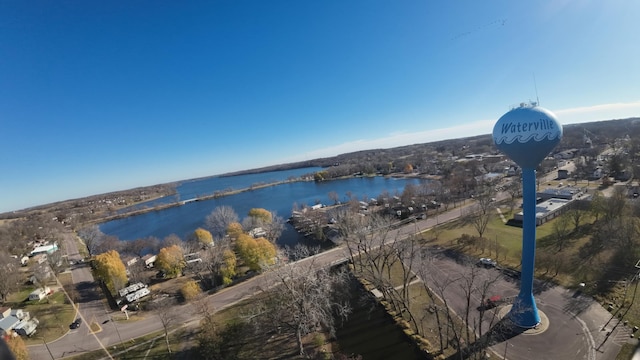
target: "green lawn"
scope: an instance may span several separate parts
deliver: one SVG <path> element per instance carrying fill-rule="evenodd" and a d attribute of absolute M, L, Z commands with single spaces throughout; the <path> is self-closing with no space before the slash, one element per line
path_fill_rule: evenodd
<path fill-rule="evenodd" d="M 37 318 L 39 322 L 37 329 L 36 338 L 27 338 L 26 342 L 28 345 L 41 343 L 43 338 L 48 342 L 55 340 L 65 334 L 69 329 L 69 325 L 75 318 L 76 312 L 72 305 L 68 303 L 66 296 L 61 292 L 57 292 L 38 302 L 34 301 L 28 301 L 23 303 L 20 307 L 26 311 L 30 312 L 31 317 Z"/>

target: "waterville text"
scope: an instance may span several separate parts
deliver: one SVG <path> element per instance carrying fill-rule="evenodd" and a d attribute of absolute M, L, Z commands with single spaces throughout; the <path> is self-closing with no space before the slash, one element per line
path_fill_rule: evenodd
<path fill-rule="evenodd" d="M 501 134 L 516 133 L 535 131 L 542 130 L 552 130 L 556 128 L 554 122 L 548 119 L 539 119 L 538 121 L 532 122 L 520 122 L 516 124 L 514 123 L 508 123 L 502 124 L 501 130 Z"/>

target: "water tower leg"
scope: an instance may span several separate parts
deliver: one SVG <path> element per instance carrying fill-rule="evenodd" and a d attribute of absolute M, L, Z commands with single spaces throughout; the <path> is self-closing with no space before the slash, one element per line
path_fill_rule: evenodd
<path fill-rule="evenodd" d="M 540 322 L 540 318 L 533 294 L 533 282 L 536 242 L 536 174 L 535 169 L 523 169 L 523 233 L 521 286 L 520 291 L 509 314 L 510 319 L 519 327 L 528 328 L 536 327 Z"/>

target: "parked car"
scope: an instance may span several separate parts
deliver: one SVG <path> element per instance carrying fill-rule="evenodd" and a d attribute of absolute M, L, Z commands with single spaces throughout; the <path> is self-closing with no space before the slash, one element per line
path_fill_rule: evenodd
<path fill-rule="evenodd" d="M 491 309 L 496 307 L 506 302 L 506 300 L 499 295 L 495 295 L 484 300 L 484 301 L 478 309 L 478 310 L 482 311 Z"/>
<path fill-rule="evenodd" d="M 70 329 L 76 329 L 81 326 L 82 320 L 81 318 L 77 318 L 74 322 L 70 324 Z"/>
<path fill-rule="evenodd" d="M 483 266 L 488 268 L 497 266 L 497 262 L 496 261 L 491 259 L 492 258 L 480 258 L 478 262 L 479 267 L 480 266 Z"/>

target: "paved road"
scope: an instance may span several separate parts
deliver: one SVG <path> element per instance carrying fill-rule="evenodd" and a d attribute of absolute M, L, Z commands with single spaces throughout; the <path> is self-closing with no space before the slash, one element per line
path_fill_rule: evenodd
<path fill-rule="evenodd" d="M 520 334 L 491 346 L 494 352 L 511 360 L 548 359 L 559 359 L 611 360 L 615 358 L 621 346 L 630 339 L 631 329 L 622 325 L 614 328 L 618 321 L 612 321 L 603 332 L 603 326 L 611 318 L 611 314 L 591 298 L 581 296 L 570 290 L 536 281 L 534 285 L 534 291 L 538 308 L 549 320 L 549 328 L 538 334 Z M 519 281 L 503 274 L 499 269 L 470 268 L 469 263 L 459 262 L 441 252 L 437 253 L 426 262 L 432 277 L 425 280 L 429 283 L 437 280 L 469 278 L 470 272 L 474 272 L 478 285 L 484 281 L 494 281 L 485 297 L 496 295 L 507 297 L 518 295 L 519 289 Z M 459 315 L 464 314 L 466 307 L 463 280 L 446 287 L 445 295 L 451 308 Z M 480 312 L 475 309 L 481 304 L 481 292 L 475 292 L 471 297 L 471 318 L 477 320 Z M 492 310 L 497 317 L 485 313 L 483 325 L 483 333 L 489 329 L 491 322 L 496 323 L 500 312 L 506 310 L 501 307 Z M 607 337 L 607 332 L 615 330 Z"/>
<path fill-rule="evenodd" d="M 562 358 L 580 358 L 595 360 L 590 349 L 598 345 L 604 333 L 598 331 L 607 320 L 608 312 L 590 300 L 588 306 L 583 306 L 579 317 L 570 318 L 571 311 L 566 308 L 571 301 L 564 290 L 556 289 L 543 292 L 539 295 L 540 309 L 551 316 L 551 328 L 542 335 L 514 337 L 504 344 L 496 344 L 496 351 L 500 353 L 506 350 L 508 359 L 522 359 L 541 358 L 530 354 L 542 348 L 555 349 L 555 346 L 542 346 L 537 342 L 562 345 L 567 348 L 561 354 L 568 357 L 546 357 L 547 359 Z M 71 270 L 74 282 L 82 294 L 79 309 L 84 321 L 82 326 L 76 330 L 71 330 L 63 337 L 48 344 L 49 348 L 55 359 L 114 345 L 122 340 L 130 340 L 162 329 L 162 325 L 158 317 L 152 312 L 143 312 L 145 318 L 135 321 L 114 323 L 110 317 L 115 314 L 107 308 L 103 300 L 88 291 L 88 285 L 92 283 L 91 273 L 87 265 L 77 265 Z M 208 300 L 214 309 L 222 309 L 256 293 L 261 286 L 269 286 L 268 273 L 248 280 L 209 296 Z M 395 239 L 434 227 L 438 224 L 450 221 L 460 217 L 470 202 L 459 208 L 440 214 L 436 217 L 420 220 L 392 231 L 387 238 Z M 336 248 L 300 261 L 314 261 L 316 265 L 321 266 L 343 261 L 348 257 L 344 248 Z M 177 325 L 196 322 L 197 316 L 192 305 L 188 304 L 167 309 L 175 313 Z M 596 352 L 597 360 L 614 359 L 617 353 L 616 342 L 610 340 L 600 349 L 605 352 Z M 29 347 L 32 359 L 50 359 L 49 353 L 43 345 Z M 70 235 L 65 241 L 65 247 L 71 260 L 79 259 L 75 239 Z M 87 325 L 91 322 L 96 322 L 102 325 L 102 330 L 96 334 L 90 333 Z M 513 292 L 517 293 L 516 286 L 505 281 L 501 293 L 506 294 Z M 444 259 L 438 270 L 448 274 L 446 268 L 456 262 Z M 613 335 L 614 340 L 620 338 Z"/>

